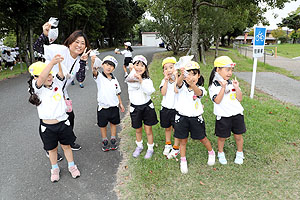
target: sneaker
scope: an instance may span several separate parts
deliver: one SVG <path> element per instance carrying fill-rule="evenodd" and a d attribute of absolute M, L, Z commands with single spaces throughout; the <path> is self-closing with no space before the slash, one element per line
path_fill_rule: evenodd
<path fill-rule="evenodd" d="M 110 141 L 111 145 L 110 146 L 110 150 L 116 150 L 118 148 L 116 139 L 111 139 Z"/>
<path fill-rule="evenodd" d="M 181 161 L 180 163 L 180 167 L 181 173 L 185 174 L 188 173 L 187 161 Z"/>
<path fill-rule="evenodd" d="M 170 152 L 172 149 L 172 145 L 165 145 L 164 152 L 163 150 L 163 155 L 167 156 Z"/>
<path fill-rule="evenodd" d="M 77 151 L 81 149 L 81 146 L 79 145 L 80 144 L 74 143 L 70 145 L 72 150 L 75 151 Z"/>
<path fill-rule="evenodd" d="M 218 152 L 218 158 L 219 162 L 223 165 L 227 164 L 227 161 L 225 157 L 225 153 L 223 151 L 222 153 Z"/>
<path fill-rule="evenodd" d="M 102 143 L 103 145 L 102 146 L 102 150 L 105 152 L 109 151 L 110 148 L 109 147 L 108 140 L 104 140 Z"/>
<path fill-rule="evenodd" d="M 60 169 L 58 168 L 54 168 L 56 169 L 51 169 L 51 179 L 50 177 L 51 182 L 55 182 L 59 181 L 60 177 L 59 178 Z"/>
<path fill-rule="evenodd" d="M 178 149 L 174 149 L 174 147 L 168 155 L 167 154 L 167 159 L 169 159 L 176 158 L 176 157 L 180 152 L 180 150 Z"/>
<path fill-rule="evenodd" d="M 57 160 L 58 162 L 62 160 L 63 160 L 63 158 L 58 152 L 57 155 Z M 50 152 L 46 151 L 46 155 L 49 159 L 49 153 Z"/>
<path fill-rule="evenodd" d="M 234 163 L 239 164 L 239 165 L 243 164 L 244 155 L 243 152 L 236 152 L 236 157 Z"/>
<path fill-rule="evenodd" d="M 80 88 L 84 88 L 84 85 L 81 83 L 79 84 Z"/>
<path fill-rule="evenodd" d="M 75 85 L 74 80 L 73 82 L 72 80 L 71 85 Z"/>
<path fill-rule="evenodd" d="M 133 157 L 136 157 L 134 158 L 138 157 L 143 149 L 144 148 L 136 147 L 135 151 L 133 153 Z"/>
<path fill-rule="evenodd" d="M 75 164 L 74 166 L 70 167 L 69 166 L 69 171 L 74 179 L 78 177 L 80 177 L 80 172 Z"/>
<path fill-rule="evenodd" d="M 215 152 L 214 154 L 210 154 L 212 155 L 208 154 L 208 160 L 207 164 L 210 166 L 211 166 L 215 164 Z"/>
<path fill-rule="evenodd" d="M 146 155 L 143 157 L 146 159 L 150 159 L 152 156 L 154 152 L 154 150 L 147 150 Z"/>
<path fill-rule="evenodd" d="M 127 78 L 128 74 L 129 73 L 125 72 L 124 78 Z"/>

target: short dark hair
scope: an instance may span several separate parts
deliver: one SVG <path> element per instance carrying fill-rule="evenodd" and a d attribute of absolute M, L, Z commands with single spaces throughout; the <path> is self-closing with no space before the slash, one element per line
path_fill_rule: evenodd
<path fill-rule="evenodd" d="M 103 64 L 107 64 L 113 66 L 115 69 L 116 66 L 114 65 L 116 64 L 111 61 L 107 60 L 102 63 Z"/>
<path fill-rule="evenodd" d="M 70 45 L 74 42 L 75 42 L 78 37 L 83 37 L 85 41 L 85 46 L 86 44 L 87 49 L 90 49 L 89 41 L 88 41 L 87 37 L 82 30 L 77 30 L 73 32 L 64 42 L 64 46 L 68 47 L 68 49 Z"/>

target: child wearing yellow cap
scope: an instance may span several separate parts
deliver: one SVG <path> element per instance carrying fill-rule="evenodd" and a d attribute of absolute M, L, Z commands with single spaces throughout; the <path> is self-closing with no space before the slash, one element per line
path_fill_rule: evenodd
<path fill-rule="evenodd" d="M 176 58 L 174 57 L 167 57 L 162 61 L 162 65 L 164 77 L 161 82 L 160 86 L 160 90 L 163 97 L 161 104 L 160 117 L 160 124 L 162 128 L 165 128 L 165 147 L 163 153 L 163 155 L 167 156 L 169 159 L 177 156 L 179 152 L 179 143 L 178 139 L 175 138 L 175 142 L 173 147 L 172 148 L 171 138 L 172 130 L 174 126 L 174 123 L 176 111 L 175 109 L 176 95 L 178 92 L 176 86 L 177 74 L 175 68 Z"/>
<path fill-rule="evenodd" d="M 67 108 L 64 99 L 62 89 L 65 81 L 65 77 L 62 71 L 61 63 L 64 59 L 61 55 L 57 54 L 53 58 L 48 65 L 42 62 L 33 63 L 29 68 L 29 72 L 31 73 L 31 77 L 28 82 L 30 95 L 29 102 L 37 106 L 38 113 L 40 121 L 39 133 L 44 146 L 44 149 L 49 152 L 49 158 L 52 166 L 50 178 L 51 182 L 58 182 L 60 170 L 57 164 L 57 155 L 58 143 L 59 141 L 64 152 L 65 156 L 68 162 L 68 168 L 73 178 L 79 177 L 80 173 L 77 167 L 74 163 L 73 155 L 70 144 L 74 143 L 76 137 L 70 124 L 66 110 Z M 54 77 L 52 74 L 52 69 L 57 63 L 58 65 L 59 72 Z"/>
<path fill-rule="evenodd" d="M 236 64 L 227 56 L 222 56 L 215 59 L 214 63 L 214 67 L 211 73 L 209 81 L 209 91 L 210 97 L 214 104 L 214 113 L 216 116 L 215 130 L 215 134 L 218 138 L 218 159 L 221 164 L 225 165 L 227 162 L 224 151 L 225 140 L 231 136 L 231 132 L 233 132 L 237 147 L 236 157 L 234 163 L 239 164 L 243 164 L 244 155 L 243 152 L 243 138 L 242 134 L 246 132 L 246 129 L 244 121 L 243 108 L 240 102 L 242 101 L 242 93 L 239 87 L 239 83 L 236 79 L 234 80 L 230 80 L 233 71 Z"/>
<path fill-rule="evenodd" d="M 177 113 L 175 117 L 175 123 L 174 128 L 175 130 L 174 137 L 179 139 L 180 143 L 180 153 L 181 157 L 180 168 L 182 173 L 187 173 L 188 169 L 186 155 L 186 145 L 188 140 L 189 132 L 192 139 L 199 140 L 205 146 L 208 151 L 208 160 L 207 164 L 211 166 L 215 164 L 215 153 L 212 147 L 210 142 L 206 136 L 205 122 L 202 115 L 204 111 L 201 102 L 201 98 L 206 95 L 206 91 L 204 87 L 204 79 L 200 72 L 200 67 L 198 63 L 193 61 L 189 61 L 184 67 L 180 68 L 181 73 L 179 77 L 177 82 L 178 92 L 178 96 L 175 108 L 176 108 Z"/>

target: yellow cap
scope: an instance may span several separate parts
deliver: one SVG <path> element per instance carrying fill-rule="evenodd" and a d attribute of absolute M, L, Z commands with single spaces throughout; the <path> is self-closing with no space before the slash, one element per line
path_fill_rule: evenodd
<path fill-rule="evenodd" d="M 44 69 L 47 65 L 47 64 L 40 61 L 34 63 L 29 66 L 28 70 L 31 74 L 32 76 L 37 75 L 35 76 L 39 76 Z M 54 72 L 50 71 L 51 74 Z"/>
<path fill-rule="evenodd" d="M 185 70 L 198 69 L 200 69 L 200 65 L 196 62 L 195 61 L 192 61 L 188 62 L 185 66 Z"/>
<path fill-rule="evenodd" d="M 167 63 L 171 63 L 175 64 L 176 62 L 176 58 L 174 57 L 169 57 L 165 58 L 162 62 L 162 66 L 163 66 Z"/>
<path fill-rule="evenodd" d="M 216 58 L 214 62 L 214 67 L 233 67 L 237 64 L 236 63 L 232 63 L 234 62 L 227 56 L 223 56 Z"/>

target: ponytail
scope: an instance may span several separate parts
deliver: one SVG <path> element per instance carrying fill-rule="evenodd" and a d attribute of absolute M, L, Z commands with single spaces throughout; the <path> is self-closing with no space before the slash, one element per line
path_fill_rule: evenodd
<path fill-rule="evenodd" d="M 207 87 L 210 87 L 212 85 L 214 77 L 215 77 L 215 74 L 217 67 L 214 67 L 210 75 L 209 82 L 209 86 Z"/>
<path fill-rule="evenodd" d="M 197 83 L 199 86 L 204 86 L 204 78 L 201 74 L 200 76 Z"/>
<path fill-rule="evenodd" d="M 42 103 L 41 102 L 38 96 L 35 94 L 34 89 L 32 86 L 32 81 L 34 78 L 32 75 L 28 81 L 29 87 L 29 89 L 28 90 L 31 96 L 29 98 L 29 102 L 34 105 L 38 106 Z"/>
<path fill-rule="evenodd" d="M 131 53 L 133 50 L 131 46 L 127 46 L 127 51 L 128 49 Z"/>

